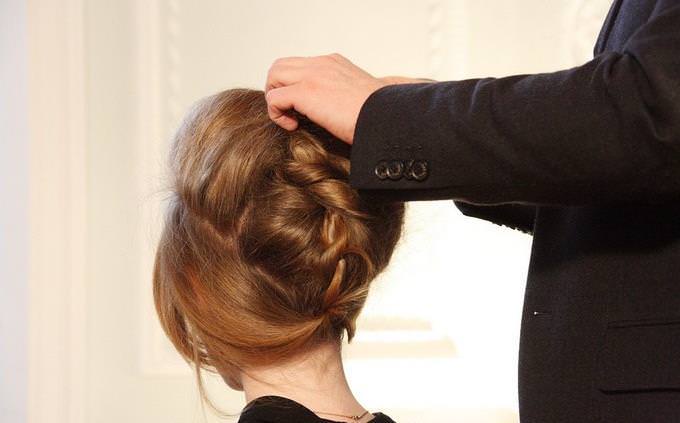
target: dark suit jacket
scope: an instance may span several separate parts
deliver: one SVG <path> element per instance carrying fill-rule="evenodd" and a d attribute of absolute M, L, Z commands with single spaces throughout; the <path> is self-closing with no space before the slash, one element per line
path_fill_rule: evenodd
<path fill-rule="evenodd" d="M 520 340 L 519 381 L 520 414 L 522 423 L 601 422 L 631 423 L 680 422 L 680 0 L 616 0 L 596 42 L 594 58 L 581 66 L 552 73 L 387 86 L 373 93 L 363 105 L 357 123 L 351 155 L 350 183 L 362 193 L 380 200 L 425 200 L 452 199 L 463 214 L 521 230 L 533 236 Z"/>

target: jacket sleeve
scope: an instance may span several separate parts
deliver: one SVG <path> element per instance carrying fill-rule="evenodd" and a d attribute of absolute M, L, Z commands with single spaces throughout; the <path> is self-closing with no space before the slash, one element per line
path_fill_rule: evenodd
<path fill-rule="evenodd" d="M 607 203 L 656 203 L 680 199 L 680 4 L 675 0 L 659 0 L 651 17 L 619 50 L 600 54 L 581 66 L 550 73 L 427 83 L 388 85 L 372 93 L 361 108 L 355 131 L 350 163 L 350 184 L 359 190 L 389 192 L 389 198 L 407 201 L 421 199 L 450 199 L 481 205 L 499 205 L 510 203 L 529 206 L 544 205 L 568 206 Z M 414 162 L 420 163 L 418 179 L 409 171 Z"/>

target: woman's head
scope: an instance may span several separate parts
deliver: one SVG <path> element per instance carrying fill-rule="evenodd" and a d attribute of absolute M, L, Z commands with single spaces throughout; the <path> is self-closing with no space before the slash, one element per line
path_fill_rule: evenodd
<path fill-rule="evenodd" d="M 203 99 L 193 107 L 175 136 L 171 154 L 172 194 L 164 228 L 157 252 L 154 273 L 154 296 L 156 308 L 163 328 L 179 352 L 196 366 L 226 374 L 231 369 L 273 364 L 285 361 L 323 342 L 339 342 L 346 330 L 349 340 L 353 338 L 356 319 L 366 299 L 370 282 L 387 265 L 401 232 L 404 210 L 403 203 L 370 201 L 348 185 L 349 147 L 301 116 L 299 129 L 290 132 L 281 129 L 268 118 L 264 92 L 257 90 L 231 89 Z"/>

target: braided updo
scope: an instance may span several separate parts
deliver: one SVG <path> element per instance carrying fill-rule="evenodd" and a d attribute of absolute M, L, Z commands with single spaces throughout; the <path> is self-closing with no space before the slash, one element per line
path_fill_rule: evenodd
<path fill-rule="evenodd" d="M 349 186 L 349 147 L 300 115 L 300 127 L 290 133 L 269 120 L 264 93 L 258 90 L 231 89 L 203 99 L 193 107 L 175 136 L 171 152 L 172 192 L 162 236 L 157 250 L 153 280 L 155 306 L 164 330 L 179 352 L 199 369 L 222 370 L 282 362 L 321 342 L 341 340 L 345 331 L 349 341 L 354 336 L 356 319 L 367 297 L 370 282 L 387 264 L 401 233 L 404 211 L 403 203 L 370 200 Z"/>

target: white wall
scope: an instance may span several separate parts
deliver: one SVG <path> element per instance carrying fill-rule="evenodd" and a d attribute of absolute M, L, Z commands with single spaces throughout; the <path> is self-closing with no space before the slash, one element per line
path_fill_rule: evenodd
<path fill-rule="evenodd" d="M 0 4 L 0 90 L 0 193 L 4 205 L 0 208 L 0 413 L 3 423 L 18 423 L 26 421 L 27 407 L 27 354 L 28 312 L 27 308 L 28 274 L 28 119 L 26 12 L 25 2 L 20 0 L 3 0 Z"/>
<path fill-rule="evenodd" d="M 40 227 L 59 228 L 38 233 L 30 300 L 34 325 L 31 331 L 31 421 L 64 423 L 153 422 L 172 423 L 202 421 L 193 376 L 166 341 L 156 321 L 151 301 L 150 268 L 159 225 L 164 163 L 168 137 L 188 105 L 198 97 L 232 86 L 262 88 L 267 68 L 276 57 L 340 52 L 375 75 L 400 74 L 442 80 L 556 70 L 587 61 L 610 0 L 435 0 L 346 0 L 342 1 L 188 0 L 32 0 L 28 18 L 34 35 L 30 44 L 35 111 L 32 161 L 37 163 L 31 174 L 45 181 L 35 186 L 31 212 Z M 407 231 L 388 271 L 376 283 L 361 321 L 356 342 L 346 348 L 348 377 L 360 400 L 373 410 L 384 411 L 400 422 L 517 422 L 516 366 L 521 306 L 531 243 L 530 236 L 461 215 L 450 201 L 409 203 Z M 218 380 L 210 380 L 210 393 L 227 412 L 237 412 L 243 406 L 242 393 L 231 391 Z M 54 204 L 55 193 L 63 194 L 65 206 L 39 214 Z"/>

